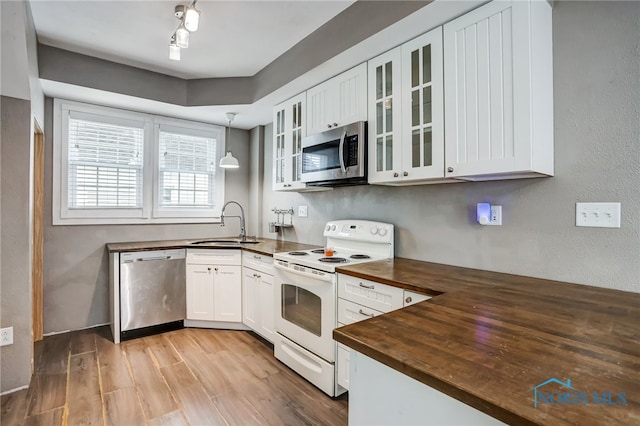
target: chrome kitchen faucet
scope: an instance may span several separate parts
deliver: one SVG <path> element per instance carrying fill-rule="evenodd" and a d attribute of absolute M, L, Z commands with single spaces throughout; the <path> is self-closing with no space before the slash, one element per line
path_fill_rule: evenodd
<path fill-rule="evenodd" d="M 221 222 L 220 226 L 225 226 L 224 221 L 225 217 L 224 213 L 227 206 L 232 203 L 237 205 L 240 208 L 241 214 L 240 216 L 225 216 L 228 217 L 235 217 L 240 219 L 240 233 L 239 237 L 241 241 L 246 241 L 246 234 L 244 209 L 238 202 L 234 201 L 229 201 L 224 204 L 222 209 L 220 218 Z"/>

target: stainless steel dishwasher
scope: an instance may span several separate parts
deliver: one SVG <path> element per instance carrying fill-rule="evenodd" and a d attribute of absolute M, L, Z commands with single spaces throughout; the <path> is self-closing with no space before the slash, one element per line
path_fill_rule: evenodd
<path fill-rule="evenodd" d="M 121 339 L 123 340 L 178 328 L 182 328 L 186 313 L 186 268 L 185 263 L 186 249 L 166 250 L 120 253 L 120 297 Z"/>

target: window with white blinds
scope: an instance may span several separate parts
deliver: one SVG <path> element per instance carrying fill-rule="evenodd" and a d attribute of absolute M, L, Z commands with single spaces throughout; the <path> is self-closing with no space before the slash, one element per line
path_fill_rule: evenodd
<path fill-rule="evenodd" d="M 167 131 L 161 126 L 159 133 L 159 206 L 164 207 L 213 208 L 217 199 L 216 194 L 216 179 L 217 159 L 216 140 L 211 137 L 204 137 Z"/>
<path fill-rule="evenodd" d="M 68 209 L 104 208 L 142 208 L 143 163 L 144 153 L 144 128 L 118 125 L 70 117 L 68 127 Z"/>
<path fill-rule="evenodd" d="M 224 127 L 56 99 L 54 103 L 53 218 L 53 225 L 98 224 L 170 223 L 215 222 L 219 217 L 224 198 L 224 171 L 217 166 L 221 155 L 224 151 Z"/>

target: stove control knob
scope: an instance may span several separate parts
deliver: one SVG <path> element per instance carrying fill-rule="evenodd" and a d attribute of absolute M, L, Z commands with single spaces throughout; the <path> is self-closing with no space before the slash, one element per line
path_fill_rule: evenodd
<path fill-rule="evenodd" d="M 379 231 L 379 235 L 381 236 L 385 236 L 387 233 L 387 229 L 385 228 L 380 228 Z"/>
<path fill-rule="evenodd" d="M 326 231 L 329 231 L 330 229 L 330 225 L 327 225 L 326 227 Z"/>
<path fill-rule="evenodd" d="M 372 235 L 376 235 L 378 232 L 378 228 L 374 226 L 375 227 L 372 227 L 370 232 L 371 232 Z"/>
<path fill-rule="evenodd" d="M 331 231 L 335 231 L 336 229 L 336 225 L 331 225 Z"/>

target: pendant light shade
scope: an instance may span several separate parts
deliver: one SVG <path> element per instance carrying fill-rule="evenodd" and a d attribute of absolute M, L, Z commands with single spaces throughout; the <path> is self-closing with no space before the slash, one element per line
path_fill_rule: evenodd
<path fill-rule="evenodd" d="M 197 31 L 199 26 L 200 11 L 195 8 L 195 1 L 186 9 L 184 22 L 185 26 L 188 31 L 193 32 Z"/>
<path fill-rule="evenodd" d="M 231 151 L 227 151 L 226 156 L 221 159 L 219 165 L 222 168 L 230 168 L 232 169 L 239 168 L 239 163 L 237 159 L 232 155 Z M 225 143 L 228 145 L 230 141 L 231 129 L 231 122 L 235 117 L 236 113 L 226 113 L 226 117 L 228 121 L 228 137 Z"/>
<path fill-rule="evenodd" d="M 189 42 L 189 31 L 185 28 L 184 23 L 185 22 L 181 22 L 180 26 L 178 28 L 175 33 L 177 46 L 181 48 L 188 48 Z"/>
<path fill-rule="evenodd" d="M 229 150 L 226 154 L 226 156 L 221 159 L 219 164 L 221 168 L 239 168 L 239 164 L 238 160 L 234 157 L 233 157 L 231 152 Z"/>
<path fill-rule="evenodd" d="M 179 61 L 181 58 L 181 48 L 177 45 L 175 35 L 174 35 L 171 40 L 170 44 L 169 45 L 169 56 L 170 60 L 175 60 Z"/>

